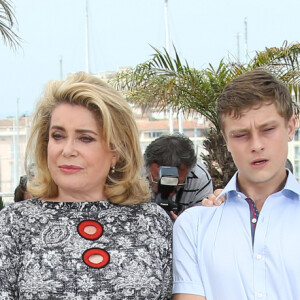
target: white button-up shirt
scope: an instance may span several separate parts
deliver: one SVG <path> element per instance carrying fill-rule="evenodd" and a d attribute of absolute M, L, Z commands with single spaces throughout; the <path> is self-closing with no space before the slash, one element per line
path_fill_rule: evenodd
<path fill-rule="evenodd" d="M 252 246 L 251 227 L 251 222 L 248 204 L 245 200 L 246 196 L 236 190 L 236 174 L 223 191 L 226 195 L 226 200 L 221 206 L 207 207 L 200 206 L 188 209 L 181 214 L 174 224 L 173 245 L 173 258 L 174 278 L 173 293 L 181 293 L 201 295 L 212 300 L 244 300 L 248 299 L 291 300 L 300 299 L 300 185 L 290 172 L 284 190 L 268 196 L 257 220 L 254 241 Z"/>

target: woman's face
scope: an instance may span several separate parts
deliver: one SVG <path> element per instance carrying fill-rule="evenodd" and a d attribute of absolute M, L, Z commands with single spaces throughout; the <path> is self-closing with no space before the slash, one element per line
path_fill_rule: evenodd
<path fill-rule="evenodd" d="M 109 150 L 102 137 L 102 131 L 92 112 L 82 106 L 64 103 L 59 105 L 53 110 L 49 130 L 48 155 L 48 167 L 54 182 L 58 185 L 59 196 L 81 197 L 80 195 L 84 196 L 83 200 L 95 201 L 104 199 L 104 187 L 110 168 L 116 164 L 116 157 L 113 152 Z"/>

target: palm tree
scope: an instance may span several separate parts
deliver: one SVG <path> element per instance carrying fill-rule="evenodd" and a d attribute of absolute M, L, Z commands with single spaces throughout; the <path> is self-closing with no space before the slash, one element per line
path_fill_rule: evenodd
<path fill-rule="evenodd" d="M 13 8 L 10 0 L 0 0 L 0 32 L 2 36 L 4 43 L 9 45 L 12 49 L 16 50 L 20 45 L 21 38 L 14 32 L 12 28 L 16 25 L 17 22 L 15 17 Z"/>
<path fill-rule="evenodd" d="M 234 78 L 246 71 L 260 67 L 267 69 L 288 85 L 295 96 L 299 101 L 300 73 L 299 63 L 300 44 L 293 44 L 289 45 L 285 42 L 281 48 L 267 48 L 263 51 L 257 52 L 254 58 L 246 65 L 234 62 L 226 63 L 222 60 L 216 69 L 211 65 L 202 71 L 190 67 L 186 61 L 182 63 L 174 46 L 175 58 L 171 58 L 166 49 L 162 52 L 155 48 L 155 53 L 152 59 L 128 71 L 118 73 L 113 82 L 116 88 L 123 91 L 129 101 L 146 109 L 153 107 L 163 110 L 172 107 L 174 111 L 183 110 L 188 113 L 197 112 L 204 116 L 212 125 L 203 144 L 207 154 L 202 154 L 202 158 L 213 179 L 214 188 L 222 188 L 230 180 L 236 169 L 221 133 L 216 114 L 216 108 L 217 100 L 225 85 Z M 299 112 L 297 104 L 295 100 L 295 113 Z"/>

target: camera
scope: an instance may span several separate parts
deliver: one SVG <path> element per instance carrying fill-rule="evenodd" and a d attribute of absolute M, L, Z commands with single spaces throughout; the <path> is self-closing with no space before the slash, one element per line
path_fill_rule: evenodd
<path fill-rule="evenodd" d="M 170 195 L 175 192 L 177 193 L 177 186 L 179 182 L 178 168 L 174 167 L 166 166 L 162 166 L 159 168 L 158 187 L 158 192 L 155 199 L 156 203 L 159 205 L 168 212 L 172 211 L 176 214 L 178 214 L 179 208 L 179 203 L 177 203 L 176 198 L 178 197 L 171 197 Z"/>

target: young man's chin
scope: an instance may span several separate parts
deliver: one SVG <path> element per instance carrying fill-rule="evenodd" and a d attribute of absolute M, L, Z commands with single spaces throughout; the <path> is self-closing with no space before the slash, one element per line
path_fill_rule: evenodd
<path fill-rule="evenodd" d="M 238 180 L 239 178 L 239 182 L 243 183 L 243 182 L 247 183 L 260 184 L 266 184 L 270 182 L 277 181 L 281 181 L 285 179 L 286 175 L 286 173 L 285 168 L 281 168 L 283 169 L 278 171 L 264 170 L 256 170 L 253 172 L 247 174 L 239 173 Z"/>

